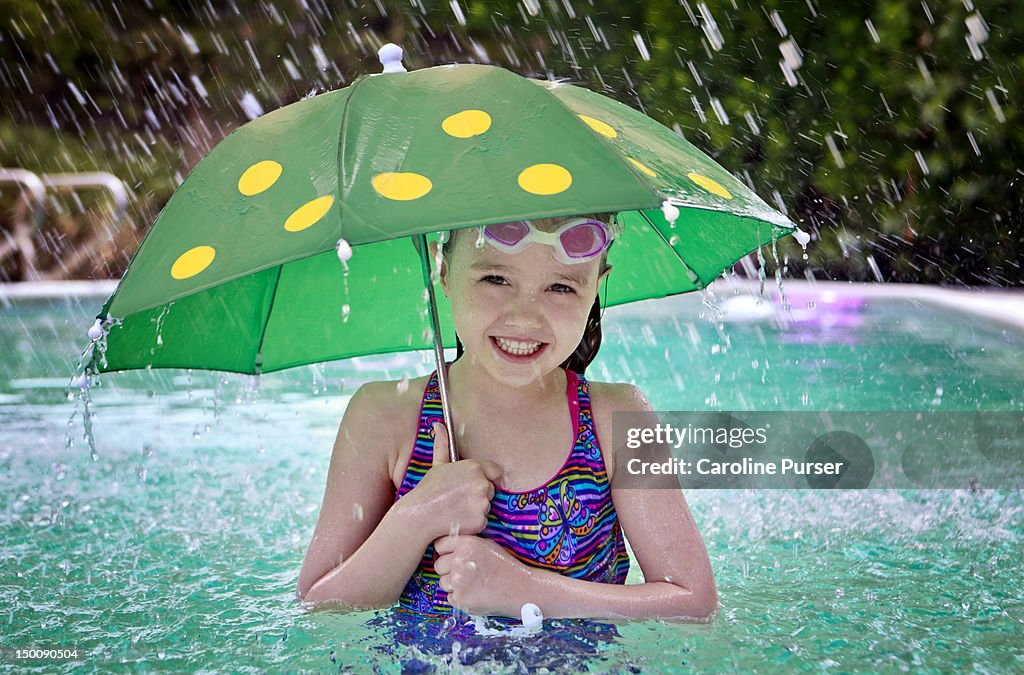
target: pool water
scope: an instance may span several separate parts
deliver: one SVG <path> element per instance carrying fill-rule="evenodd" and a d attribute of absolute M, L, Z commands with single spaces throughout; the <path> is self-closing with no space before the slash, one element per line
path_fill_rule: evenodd
<path fill-rule="evenodd" d="M 307 613 L 295 601 L 296 578 L 319 511 L 333 439 L 348 399 L 363 381 L 421 376 L 433 369 L 431 353 L 414 353 L 365 358 L 251 377 L 198 371 L 144 371 L 108 374 L 91 393 L 96 460 L 83 439 L 82 401 L 66 399 L 64 391 L 102 297 L 11 302 L 0 308 L 0 613 L 0 647 L 77 647 L 90 668 L 252 671 L 279 670 L 424 672 L 453 663 L 484 672 L 537 668 L 629 672 L 684 670 L 961 669 L 999 672 L 1024 669 L 1024 542 L 1024 495 L 1014 490 L 689 491 L 687 497 L 710 553 L 724 609 L 710 626 L 649 621 L 545 621 L 545 630 L 533 637 L 423 638 L 389 612 Z M 643 388 L 657 410 L 1024 410 L 1024 335 L 1020 329 L 919 302 L 851 296 L 792 301 L 792 313 L 713 324 L 698 295 L 641 303 L 605 313 L 603 347 L 586 375 L 596 381 L 631 381 Z M 628 583 L 643 581 L 634 558 Z M 54 663 L 23 664 L 50 673 Z"/>

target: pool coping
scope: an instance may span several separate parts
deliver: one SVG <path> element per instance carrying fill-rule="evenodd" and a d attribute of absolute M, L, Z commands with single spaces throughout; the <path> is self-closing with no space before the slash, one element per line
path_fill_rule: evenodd
<path fill-rule="evenodd" d="M 872 298 L 893 298 L 930 303 L 959 310 L 965 313 L 1010 324 L 1019 328 L 1024 328 L 1024 289 L 988 287 L 975 287 L 953 288 L 932 285 L 910 284 L 791 280 L 784 279 L 782 285 L 783 293 L 791 288 L 801 294 L 834 292 L 838 295 L 856 295 Z M 710 287 L 716 294 L 728 292 L 734 288 L 752 295 L 758 295 L 760 282 L 756 280 L 721 280 Z M 777 287 L 773 278 L 765 282 L 765 294 L 770 294 L 774 302 L 781 305 Z"/>
<path fill-rule="evenodd" d="M 857 294 L 864 297 L 909 299 L 957 309 L 963 312 L 1024 328 L 1024 289 L 992 287 L 974 287 L 954 288 L 921 284 L 814 281 L 799 279 L 783 279 L 783 292 L 790 289 L 801 294 L 833 292 L 839 295 Z M 120 280 L 82 280 L 78 281 L 38 281 L 7 283 L 0 284 L 0 306 L 11 300 L 30 299 L 108 297 L 116 288 Z M 709 288 L 721 301 L 729 294 L 742 293 L 758 297 L 760 290 L 760 280 L 738 279 L 717 280 Z M 627 310 L 623 305 L 609 309 L 617 314 L 639 312 L 645 314 L 652 310 L 652 302 L 657 304 L 655 314 L 670 313 L 674 303 L 700 297 L 698 293 L 638 302 Z M 765 281 L 765 295 L 776 304 L 781 304 L 774 278 Z"/>

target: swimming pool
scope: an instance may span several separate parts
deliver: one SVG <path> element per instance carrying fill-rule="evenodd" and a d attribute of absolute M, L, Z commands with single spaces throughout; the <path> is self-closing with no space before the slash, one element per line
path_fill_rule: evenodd
<path fill-rule="evenodd" d="M 419 376 L 432 370 L 432 354 L 412 352 L 302 368 L 252 378 L 211 372 L 143 371 L 107 374 L 92 392 L 97 459 L 82 440 L 81 401 L 66 401 L 64 390 L 102 295 L 13 300 L 7 295 L 0 306 L 0 557 L 0 599 L 7 614 L 1 642 L 6 647 L 78 647 L 95 668 L 254 671 L 292 669 L 373 671 L 425 670 L 443 660 L 422 644 L 395 644 L 384 613 L 305 613 L 294 599 L 297 575 L 319 508 L 331 448 L 347 399 L 363 381 Z M 540 666 L 610 671 L 917 668 L 998 671 L 1022 669 L 1024 495 L 1015 490 L 701 491 L 687 493 L 712 561 L 724 609 L 711 626 L 659 622 L 552 622 L 534 639 L 489 638 L 474 644 L 441 644 L 456 661 L 484 671 Z M 717 292 L 722 327 L 707 321 L 699 294 L 609 309 L 601 353 L 586 374 L 593 380 L 632 381 L 643 387 L 657 410 L 1024 410 L 1024 330 L 900 290 L 785 282 L 792 314 L 730 290 Z M 629 583 L 643 580 L 634 559 Z"/>

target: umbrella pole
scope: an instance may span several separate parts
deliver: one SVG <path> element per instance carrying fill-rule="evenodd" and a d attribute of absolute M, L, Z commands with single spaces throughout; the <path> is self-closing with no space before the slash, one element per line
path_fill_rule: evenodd
<path fill-rule="evenodd" d="M 443 347 L 433 283 L 431 277 L 431 271 L 426 237 L 423 233 L 413 236 L 413 241 L 420 257 L 424 280 L 428 293 L 431 324 L 434 337 L 434 348 L 438 379 L 443 412 L 448 434 L 451 461 L 455 462 L 459 460 L 448 392 L 447 367 L 444 357 Z"/>

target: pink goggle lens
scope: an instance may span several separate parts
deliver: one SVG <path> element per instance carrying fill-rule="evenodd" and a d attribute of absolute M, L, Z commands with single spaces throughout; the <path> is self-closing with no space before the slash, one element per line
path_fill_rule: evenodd
<path fill-rule="evenodd" d="M 608 241 L 607 235 L 603 227 L 593 221 L 588 221 L 569 228 L 560 235 L 560 239 L 566 254 L 573 258 L 583 258 L 593 256 L 602 251 Z"/>
<path fill-rule="evenodd" d="M 513 246 L 529 234 L 530 229 L 528 224 L 522 221 L 510 222 L 486 225 L 485 232 L 492 238 L 508 246 Z"/>

